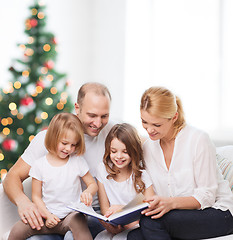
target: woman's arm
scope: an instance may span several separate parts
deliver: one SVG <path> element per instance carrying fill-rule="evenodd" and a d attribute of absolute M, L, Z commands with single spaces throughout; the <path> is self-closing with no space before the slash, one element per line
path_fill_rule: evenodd
<path fill-rule="evenodd" d="M 93 197 L 96 193 L 98 189 L 98 187 L 94 179 L 88 171 L 82 178 L 87 187 L 82 193 L 80 199 L 82 202 L 88 206 L 92 205 Z"/>

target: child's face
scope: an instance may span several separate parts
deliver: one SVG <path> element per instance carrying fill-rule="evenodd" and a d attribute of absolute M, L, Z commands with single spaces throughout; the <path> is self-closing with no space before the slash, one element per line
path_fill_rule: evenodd
<path fill-rule="evenodd" d="M 125 144 L 120 141 L 116 138 L 115 138 L 111 141 L 110 150 L 110 158 L 113 163 L 117 168 L 122 169 L 128 167 L 131 161 L 131 159 L 127 152 Z"/>
<path fill-rule="evenodd" d="M 58 143 L 57 152 L 58 157 L 62 159 L 65 159 L 75 151 L 77 143 L 77 139 L 75 134 L 70 130 L 68 130 L 65 136 L 62 136 Z"/>

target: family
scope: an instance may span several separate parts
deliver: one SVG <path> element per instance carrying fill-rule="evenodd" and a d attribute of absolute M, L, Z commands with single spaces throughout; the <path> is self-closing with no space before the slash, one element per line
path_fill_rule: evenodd
<path fill-rule="evenodd" d="M 111 95 L 107 87 L 99 83 L 90 82 L 83 85 L 79 90 L 75 110 L 76 114 L 66 113 L 61 113 L 54 116 L 49 125 L 48 129 L 38 133 L 18 160 L 8 173 L 3 183 L 4 189 L 9 198 L 17 207 L 21 220 L 14 225 L 9 236 L 8 240 L 57 240 L 64 239 L 87 240 L 91 239 L 102 240 L 118 239 L 139 240 L 155 240 L 204 239 L 233 234 L 233 196 L 228 182 L 224 180 L 216 163 L 215 147 L 206 133 L 185 123 L 181 100 L 169 90 L 163 87 L 152 87 L 146 90 L 141 97 L 140 110 L 142 125 L 149 137 L 143 143 L 135 128 L 127 123 L 115 123 L 109 120 L 109 116 L 111 101 Z M 142 193 L 149 206 L 143 211 L 139 220 L 123 226 L 115 226 L 92 217 L 73 211 L 66 207 L 68 203 L 79 201 L 88 206 L 92 205 L 95 211 L 108 216 L 118 211 L 138 194 Z M 32 202 L 23 192 L 22 182 L 31 175 L 32 178 Z"/>

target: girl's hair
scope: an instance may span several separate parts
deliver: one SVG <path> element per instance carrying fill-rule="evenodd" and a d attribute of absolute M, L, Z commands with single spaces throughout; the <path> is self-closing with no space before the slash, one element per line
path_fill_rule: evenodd
<path fill-rule="evenodd" d="M 178 118 L 174 123 L 174 134 L 172 137 L 174 138 L 178 133 L 185 125 L 186 124 L 184 116 L 184 113 L 182 105 L 181 100 L 170 91 L 167 89 L 163 87 L 151 87 L 145 91 L 141 98 L 140 110 L 144 110 L 148 112 L 150 115 L 155 116 L 160 118 L 171 119 L 175 116 L 176 112 L 178 112 Z"/>
<path fill-rule="evenodd" d="M 141 141 L 139 137 L 135 128 L 129 124 L 125 123 L 121 123 L 123 124 L 117 124 L 113 126 L 106 138 L 105 143 L 105 152 L 103 161 L 105 165 L 106 169 L 109 174 L 106 178 L 114 178 L 118 173 L 119 175 L 119 171 L 115 171 L 113 168 L 113 164 L 110 158 L 111 148 L 111 143 L 114 138 L 116 138 L 124 144 L 125 144 L 127 152 L 131 159 L 131 161 L 129 165 L 132 170 L 132 173 L 134 185 L 136 192 L 144 192 L 145 188 L 145 185 L 141 178 L 142 173 L 141 169 L 144 169 L 143 150 L 142 151 Z"/>
<path fill-rule="evenodd" d="M 83 128 L 82 124 L 77 116 L 71 113 L 61 113 L 54 116 L 49 124 L 45 139 L 45 146 L 48 151 L 54 154 L 56 154 L 58 144 L 61 139 L 61 138 L 66 137 L 67 131 L 68 130 L 70 130 L 75 134 L 77 143 L 75 150 L 78 156 L 84 154 L 85 150 L 85 146 Z"/>

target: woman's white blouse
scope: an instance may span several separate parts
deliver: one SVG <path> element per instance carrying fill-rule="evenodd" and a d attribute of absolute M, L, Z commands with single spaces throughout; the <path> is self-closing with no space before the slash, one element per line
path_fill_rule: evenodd
<path fill-rule="evenodd" d="M 187 125 L 178 134 L 175 140 L 173 155 L 169 169 L 167 168 L 162 150 L 160 144 L 160 140 L 154 141 L 149 139 L 145 142 L 143 147 L 144 151 L 144 157 L 146 165 L 146 169 L 152 180 L 156 194 L 166 197 L 178 197 L 193 196 L 200 204 L 202 209 L 209 207 L 214 207 L 223 210 L 231 209 L 230 210 L 233 214 L 233 198 L 228 183 L 221 178 L 223 177 L 219 174 L 216 162 L 216 153 L 215 148 L 208 135 L 202 131 Z"/>

